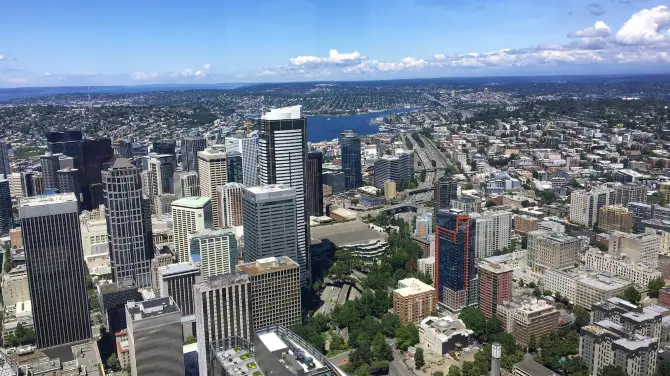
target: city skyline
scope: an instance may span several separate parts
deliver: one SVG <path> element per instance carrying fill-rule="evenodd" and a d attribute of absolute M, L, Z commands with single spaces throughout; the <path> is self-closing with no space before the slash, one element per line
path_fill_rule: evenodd
<path fill-rule="evenodd" d="M 41 2 L 36 13 L 21 3 L 8 5 L 7 17 L 0 16 L 0 32 L 9 35 L 18 31 L 23 37 L 0 42 L 0 87 L 104 85 L 247 83 L 328 80 L 360 80 L 435 77 L 612 73 L 655 73 L 667 71 L 670 16 L 670 9 L 661 3 L 637 0 L 585 4 L 576 0 L 535 3 L 525 0 L 498 3 L 486 0 L 451 1 L 437 0 L 339 2 L 335 4 L 310 0 L 262 1 L 259 6 L 231 1 L 220 3 L 204 1 L 198 5 L 172 3 L 155 8 L 150 1 L 129 10 L 123 3 L 78 5 Z M 299 18 L 302 22 L 286 23 L 289 18 Z"/>

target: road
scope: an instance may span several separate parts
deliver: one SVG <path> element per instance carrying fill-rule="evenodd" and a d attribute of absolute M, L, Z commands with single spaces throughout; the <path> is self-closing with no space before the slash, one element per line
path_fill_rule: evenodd
<path fill-rule="evenodd" d="M 415 376 L 415 375 L 412 371 L 407 369 L 407 367 L 401 360 L 397 359 L 395 359 L 389 363 L 389 375 L 392 376 Z"/>
<path fill-rule="evenodd" d="M 410 140 L 410 141 L 414 147 L 414 152 L 419 158 L 425 170 L 426 169 L 433 169 L 431 159 L 427 153 L 426 148 L 421 148 L 411 136 L 403 135 L 404 138 Z M 425 181 L 419 183 L 419 188 L 423 188 L 431 186 L 435 180 L 436 175 L 436 171 L 427 171 Z"/>
<path fill-rule="evenodd" d="M 448 167 L 449 161 L 446 155 L 439 150 L 433 142 L 433 141 L 428 139 L 422 135 L 420 136 L 425 145 L 425 150 L 429 158 L 435 160 L 437 164 L 437 169 L 443 169 Z"/>

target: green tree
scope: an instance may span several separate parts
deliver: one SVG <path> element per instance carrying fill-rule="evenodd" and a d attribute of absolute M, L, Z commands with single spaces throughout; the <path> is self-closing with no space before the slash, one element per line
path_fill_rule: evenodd
<path fill-rule="evenodd" d="M 184 345 L 192 344 L 196 343 L 196 339 L 195 337 L 191 335 L 192 336 L 188 336 L 184 342 Z"/>
<path fill-rule="evenodd" d="M 342 336 L 337 333 L 334 332 L 330 334 L 330 341 L 329 346 L 330 350 L 342 350 L 346 348 L 346 345 L 344 340 Z"/>
<path fill-rule="evenodd" d="M 601 369 L 598 375 L 599 376 L 628 376 L 626 372 L 621 368 L 613 365 L 607 365 Z"/>
<path fill-rule="evenodd" d="M 656 375 L 661 376 L 670 376 L 670 362 L 660 362 Z"/>
<path fill-rule="evenodd" d="M 490 208 L 491 207 L 496 206 L 495 202 L 491 200 L 487 200 L 485 206 L 486 208 Z"/>
<path fill-rule="evenodd" d="M 381 319 L 382 333 L 387 337 L 391 338 L 395 337 L 397 329 L 401 326 L 401 322 L 399 316 L 395 314 L 390 313 L 386 313 Z"/>
<path fill-rule="evenodd" d="M 382 360 L 391 361 L 393 360 L 393 352 L 389 344 L 387 343 L 386 338 L 382 333 L 377 333 L 373 340 L 372 345 L 372 356 L 373 360 L 380 361 Z"/>
<path fill-rule="evenodd" d="M 415 345 L 419 342 L 419 335 L 418 328 L 414 324 L 410 322 L 405 326 L 400 326 L 396 331 L 396 347 L 404 351 L 406 351 L 408 347 Z"/>
<path fill-rule="evenodd" d="M 649 296 L 653 298 L 658 298 L 658 296 L 659 290 L 665 287 L 665 281 L 662 277 L 658 277 L 653 279 L 649 281 L 648 286 L 649 292 Z"/>
<path fill-rule="evenodd" d="M 475 338 L 481 341 L 485 341 L 487 334 L 487 321 L 482 311 L 477 308 L 471 307 L 462 310 L 459 317 L 464 323 L 468 329 L 472 330 Z"/>
<path fill-rule="evenodd" d="M 370 367 L 366 364 L 361 364 L 354 372 L 354 376 L 370 376 Z"/>
<path fill-rule="evenodd" d="M 120 363 L 115 353 L 112 353 L 108 358 L 106 363 L 108 368 L 112 369 L 114 371 L 120 371 L 121 369 Z"/>
<path fill-rule="evenodd" d="M 589 324 L 591 319 L 590 313 L 587 310 L 580 306 L 575 306 L 573 310 L 572 311 L 575 317 L 574 328 L 578 331 L 580 328 Z"/>
<path fill-rule="evenodd" d="M 524 283 L 523 279 L 520 279 L 518 282 L 519 287 L 523 288 L 525 284 Z"/>
<path fill-rule="evenodd" d="M 414 353 L 415 363 L 415 368 L 418 369 L 422 368 L 425 364 L 423 349 L 419 348 L 417 348 L 415 354 Z"/>
<path fill-rule="evenodd" d="M 12 268 L 12 264 L 11 251 L 10 247 L 6 247 L 4 254 L 3 267 L 3 269 L 4 273 L 8 273 Z"/>
<path fill-rule="evenodd" d="M 534 334 L 532 333 L 531 333 L 528 344 L 528 352 L 533 353 L 537 348 L 537 341 Z"/>
<path fill-rule="evenodd" d="M 632 285 L 629 285 L 623 292 L 621 296 L 621 298 L 628 301 L 633 304 L 637 305 L 641 299 L 641 295 L 639 291 Z"/>
<path fill-rule="evenodd" d="M 461 368 L 455 365 L 451 365 L 453 366 L 450 366 L 447 376 L 461 376 Z M 433 373 L 433 376 L 435 376 L 435 373 Z"/>

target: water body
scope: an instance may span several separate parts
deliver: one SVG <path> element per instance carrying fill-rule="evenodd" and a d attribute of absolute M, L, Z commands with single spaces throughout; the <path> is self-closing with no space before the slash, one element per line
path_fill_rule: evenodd
<path fill-rule="evenodd" d="M 365 135 L 378 133 L 378 126 L 370 123 L 371 120 L 378 117 L 394 114 L 410 112 L 416 110 L 416 108 L 408 108 L 404 109 L 395 109 L 378 112 L 355 115 L 334 117 L 322 116 L 307 116 L 307 137 L 309 142 L 329 141 L 339 137 L 340 133 L 345 130 L 352 130 L 356 132 L 360 135 Z"/>

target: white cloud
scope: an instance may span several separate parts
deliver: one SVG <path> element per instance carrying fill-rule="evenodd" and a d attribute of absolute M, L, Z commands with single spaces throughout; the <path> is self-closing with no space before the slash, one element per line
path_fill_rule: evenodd
<path fill-rule="evenodd" d="M 6 80 L 9 84 L 17 86 L 23 86 L 27 85 L 28 81 L 28 79 L 24 78 L 9 78 Z"/>
<path fill-rule="evenodd" d="M 658 6 L 651 9 L 644 9 L 633 15 L 621 28 L 616 35 L 616 41 L 625 45 L 648 45 L 670 40 L 670 32 L 666 29 L 670 24 L 670 9 L 666 6 Z"/>
<path fill-rule="evenodd" d="M 211 64 L 207 63 L 206 64 L 205 63 L 203 67 L 206 71 L 207 70 L 211 69 Z"/>
<path fill-rule="evenodd" d="M 0 55 L 0 61 L 4 61 L 5 59 L 6 58 L 2 55 Z"/>
<path fill-rule="evenodd" d="M 611 31 L 609 27 L 605 22 L 601 21 L 597 21 L 593 27 L 588 27 L 584 29 L 578 30 L 567 35 L 572 38 L 606 38 L 610 36 Z"/>
<path fill-rule="evenodd" d="M 53 75 L 49 72 L 45 72 L 44 75 L 44 76 L 48 76 L 46 77 L 51 76 Z"/>
<path fill-rule="evenodd" d="M 143 72 L 139 71 L 131 74 L 131 78 L 134 80 L 138 81 L 147 80 L 151 80 L 155 79 L 159 76 L 157 72 Z"/>
<path fill-rule="evenodd" d="M 317 65 L 327 64 L 336 65 L 341 65 L 345 66 L 358 64 L 362 61 L 366 60 L 366 57 L 361 55 L 358 51 L 347 53 L 341 53 L 334 49 L 330 49 L 328 57 L 306 56 L 299 56 L 289 60 L 294 66 Z"/>

